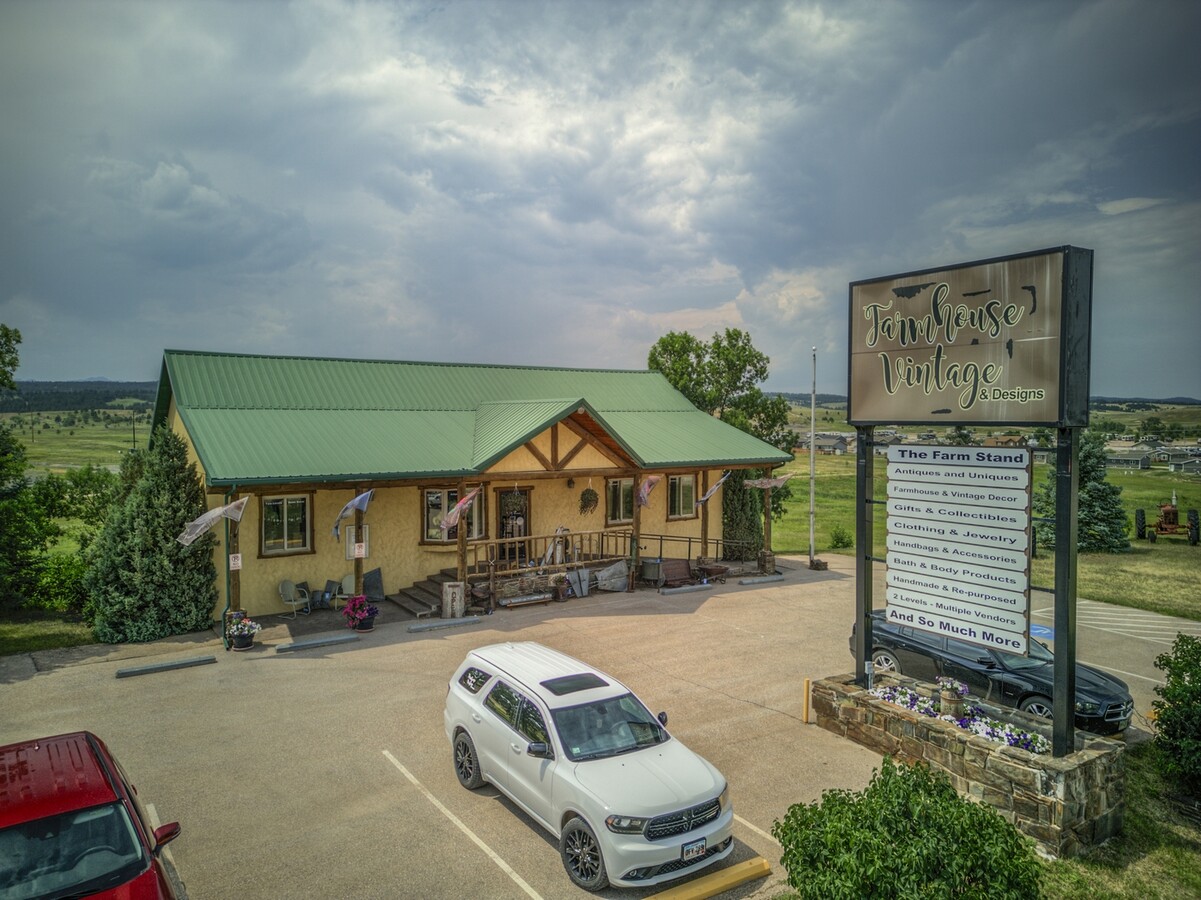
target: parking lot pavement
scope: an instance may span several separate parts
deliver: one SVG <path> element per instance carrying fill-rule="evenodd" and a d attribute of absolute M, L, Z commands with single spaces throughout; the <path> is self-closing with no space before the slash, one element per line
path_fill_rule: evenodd
<path fill-rule="evenodd" d="M 1076 617 L 1077 631 L 1077 659 L 1115 675 L 1127 683 L 1135 703 L 1135 726 L 1150 732 L 1148 716 L 1156 699 L 1155 686 L 1163 684 L 1163 673 L 1154 667 L 1154 660 L 1160 653 L 1169 652 L 1178 632 L 1201 637 L 1201 622 L 1087 600 L 1078 600 Z M 1048 602 L 1034 606 L 1031 621 L 1048 626 L 1053 625 L 1054 607 Z M 1047 642 L 1054 647 L 1054 639 Z"/>
<path fill-rule="evenodd" d="M 865 787 L 880 757 L 802 722 L 803 680 L 848 672 L 847 636 L 854 603 L 852 560 L 839 557 L 822 573 L 781 558 L 784 581 L 743 587 L 734 580 L 692 593 L 596 594 L 564 603 L 502 610 L 476 624 L 411 635 L 397 615 L 355 642 L 280 654 L 274 648 L 329 620 L 331 634 L 345 634 L 336 615 L 323 611 L 297 623 L 272 621 L 249 653 L 227 653 L 213 634 L 119 648 L 94 647 L 0 659 L 0 743 L 86 727 L 104 737 L 164 821 L 180 820 L 184 832 L 170 847 L 189 897 L 423 897 L 555 898 L 588 896 L 570 884 L 559 860 L 556 842 L 489 787 L 471 793 L 458 786 L 441 720 L 447 680 L 469 648 L 502 640 L 535 640 L 586 660 L 624 681 L 656 711 L 668 711 L 670 732 L 713 762 L 732 783 L 736 848 L 724 865 L 761 855 L 773 865 L 772 875 L 729 892 L 728 897 L 771 897 L 785 885 L 770 827 L 792 803 L 816 801 L 825 789 Z M 175 660 L 208 654 L 213 664 L 122 679 L 116 671 L 142 662 Z M 600 896 L 638 898 L 659 889 L 607 891 Z"/>

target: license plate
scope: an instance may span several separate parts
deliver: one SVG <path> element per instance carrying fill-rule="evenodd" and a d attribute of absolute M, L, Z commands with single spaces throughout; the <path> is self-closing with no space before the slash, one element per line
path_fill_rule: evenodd
<path fill-rule="evenodd" d="M 706 852 L 706 839 L 703 838 L 683 845 L 682 850 L 682 861 L 688 861 L 703 857 Z"/>

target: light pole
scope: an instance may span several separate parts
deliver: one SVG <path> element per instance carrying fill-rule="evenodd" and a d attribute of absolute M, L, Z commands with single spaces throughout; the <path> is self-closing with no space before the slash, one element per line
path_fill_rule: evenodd
<path fill-rule="evenodd" d="M 816 385 L 816 347 L 812 347 L 812 354 L 813 376 L 811 398 L 811 409 L 809 451 L 810 478 L 809 483 L 809 565 L 812 570 L 815 566 L 815 407 Z"/>

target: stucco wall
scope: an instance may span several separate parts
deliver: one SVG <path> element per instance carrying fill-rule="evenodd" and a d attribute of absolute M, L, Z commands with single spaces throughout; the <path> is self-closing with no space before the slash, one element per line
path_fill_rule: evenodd
<path fill-rule="evenodd" d="M 290 612 L 277 595 L 280 581 L 307 582 L 313 590 L 322 588 L 327 580 L 338 580 L 354 571 L 354 559 L 346 559 L 346 536 L 336 541 L 332 534 L 333 519 L 357 491 L 351 487 L 335 487 L 312 491 L 312 552 L 278 557 L 260 557 L 261 497 L 253 494 L 238 528 L 242 568 L 238 574 L 240 607 L 252 616 Z M 592 447 L 583 448 L 556 478 L 547 478 L 537 457 L 522 446 L 498 462 L 485 479 L 487 503 L 487 536 L 497 537 L 497 494 L 516 485 L 530 492 L 529 535 L 550 535 L 560 525 L 574 532 L 605 530 L 605 472 L 613 463 Z M 456 545 L 423 544 L 422 490 L 457 486 L 453 483 L 433 481 L 421 484 L 376 488 L 364 522 L 369 528 L 368 556 L 363 562 L 363 572 L 380 567 L 386 591 L 392 592 L 457 563 Z M 692 518 L 667 520 L 668 485 L 666 478 L 651 493 L 649 506 L 641 509 L 641 532 L 645 535 L 668 535 L 699 540 L 702 533 L 702 511 Z M 218 618 L 226 605 L 226 551 L 223 526 L 213 529 L 219 543 L 214 551 L 218 596 L 213 618 Z M 204 471 L 173 404 L 166 421 L 187 443 L 189 459 L 195 462 L 203 479 Z M 720 493 L 710 500 L 708 538 L 721 539 Z M 583 517 L 579 512 L 580 492 L 590 485 L 601 495 L 597 509 Z M 562 456 L 575 446 L 576 435 L 560 430 L 557 453 Z M 549 432 L 535 437 L 534 444 L 547 459 L 553 454 Z M 686 543 L 667 544 L 663 555 L 684 557 Z M 223 494 L 209 494 L 210 509 L 227 502 Z M 263 490 L 262 495 L 302 493 L 296 489 Z M 702 492 L 703 474 L 695 472 L 697 497 Z M 709 472 L 710 485 L 722 476 L 719 470 Z M 657 544 L 645 552 L 659 556 Z M 628 523 L 613 528 L 628 531 Z M 353 516 L 342 524 L 353 525 Z"/>

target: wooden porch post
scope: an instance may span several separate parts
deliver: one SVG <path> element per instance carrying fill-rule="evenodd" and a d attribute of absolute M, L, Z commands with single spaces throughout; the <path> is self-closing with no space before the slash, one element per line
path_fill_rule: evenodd
<path fill-rule="evenodd" d="M 630 551 L 631 567 L 628 577 L 628 591 L 632 592 L 635 586 L 639 565 L 640 528 L 641 524 L 641 507 L 638 500 L 642 477 L 641 472 L 636 472 L 633 479 L 632 543 Z"/>
<path fill-rule="evenodd" d="M 701 538 L 701 556 L 708 558 L 708 542 L 709 526 L 708 501 L 701 506 L 701 525 L 702 529 Z M 701 495 L 704 496 L 707 492 L 709 488 L 709 470 L 705 468 L 702 472 Z"/>
<path fill-rule="evenodd" d="M 235 611 L 241 610 L 240 601 L 240 569 L 231 569 L 229 563 L 229 556 L 239 553 L 239 523 L 226 518 L 225 520 L 229 527 L 227 543 L 227 556 L 226 563 L 229 576 L 229 581 L 227 586 L 229 606 L 230 610 Z M 240 497 L 235 493 L 229 503 L 236 502 Z"/>
<path fill-rule="evenodd" d="M 768 553 L 772 553 L 771 516 L 771 497 L 772 491 L 771 487 L 764 488 L 764 535 L 765 549 Z"/>
<path fill-rule="evenodd" d="M 457 575 L 456 580 L 460 582 L 466 582 L 467 554 L 467 545 L 466 508 L 457 523 L 457 557 L 456 561 Z M 466 481 L 460 480 L 458 488 L 457 500 L 461 501 L 466 495 Z"/>
<path fill-rule="evenodd" d="M 360 595 L 364 594 L 363 585 L 363 559 L 355 553 L 354 562 L 355 594 Z M 355 535 L 356 543 L 363 543 L 363 526 L 364 514 L 361 509 L 355 508 Z M 355 491 L 356 497 L 360 492 L 356 486 Z"/>

